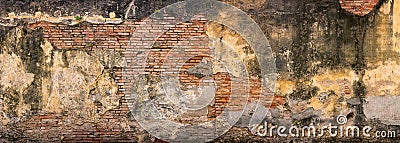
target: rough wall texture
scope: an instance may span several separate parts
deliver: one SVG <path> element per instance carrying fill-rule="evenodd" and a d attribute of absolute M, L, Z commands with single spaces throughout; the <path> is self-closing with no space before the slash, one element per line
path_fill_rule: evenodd
<path fill-rule="evenodd" d="M 184 51 L 193 55 L 199 55 L 187 61 L 182 67 L 176 68 L 183 89 L 189 95 L 196 96 L 196 85 L 207 83 L 206 77 L 216 81 L 216 94 L 210 106 L 196 112 L 186 112 L 178 117 L 170 115 L 172 121 L 190 124 L 211 120 L 220 114 L 227 105 L 233 87 L 241 87 L 242 91 L 250 90 L 250 99 L 259 97 L 260 91 L 259 67 L 253 52 L 246 42 L 236 33 L 228 28 L 201 18 L 178 24 L 163 34 L 152 47 L 145 71 L 148 75 L 137 80 L 124 77 L 137 74 L 141 69 L 127 69 L 126 62 L 136 62 L 128 57 L 136 56 L 141 57 L 139 48 L 134 55 L 128 50 L 133 33 L 145 17 L 163 7 L 178 1 L 173 0 L 161 1 L 142 0 L 108 1 L 74 1 L 55 0 L 51 1 L 1 1 L 0 58 L 0 115 L 2 119 L 0 137 L 1 141 L 108 141 L 137 142 L 160 141 L 146 132 L 135 120 L 129 110 L 128 103 L 138 102 L 159 97 L 163 94 L 160 88 L 160 73 L 164 70 L 160 64 L 168 59 L 166 54 L 171 54 L 171 49 L 186 38 L 199 37 L 197 43 L 185 45 Z M 400 50 L 398 43 L 400 14 L 399 9 L 400 2 L 393 0 L 367 0 L 363 1 L 341 0 L 273 0 L 222 0 L 243 10 L 257 22 L 267 37 L 275 55 L 278 77 L 274 99 L 267 99 L 271 113 L 265 120 L 275 124 L 295 124 L 307 125 L 317 120 L 327 124 L 340 115 L 347 115 L 349 125 L 372 126 L 378 129 L 400 132 L 398 124 L 400 119 L 396 103 L 399 93 L 398 55 Z M 242 58 L 249 75 L 248 83 L 232 83 L 231 77 L 241 74 L 234 71 L 223 71 L 218 63 L 210 62 L 207 49 L 209 42 L 206 37 L 218 38 L 221 45 L 226 44 L 233 46 L 238 55 L 227 58 L 227 63 Z M 398 138 L 312 138 L 272 138 L 253 135 L 247 129 L 237 125 L 215 142 L 234 141 L 238 142 L 261 141 L 378 141 L 384 142 L 397 141 Z M 148 94 L 142 96 L 141 101 L 133 101 L 126 96 L 132 93 L 132 85 L 134 90 L 147 90 Z M 224 46 L 215 46 L 222 53 L 230 53 Z M 83 16 L 82 20 L 73 16 L 77 15 Z M 174 56 L 186 56 L 176 52 Z M 169 113 L 181 113 L 172 109 Z M 143 36 L 135 38 L 147 39 Z"/>

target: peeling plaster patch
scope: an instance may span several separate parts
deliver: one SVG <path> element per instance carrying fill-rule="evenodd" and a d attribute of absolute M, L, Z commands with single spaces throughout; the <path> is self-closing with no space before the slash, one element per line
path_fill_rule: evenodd
<path fill-rule="evenodd" d="M 1 84 L 3 90 L 5 90 L 8 88 L 14 89 L 18 92 L 21 93 L 31 84 L 34 79 L 34 74 L 30 73 L 27 73 L 25 69 L 19 56 L 18 56 L 13 53 L 11 55 L 7 54 L 1 54 L 0 57 L 0 68 L 0 86 Z"/>
<path fill-rule="evenodd" d="M 102 65 L 95 57 L 91 56 L 89 56 L 86 52 L 79 50 L 76 50 L 72 51 L 67 51 L 66 53 L 66 57 L 68 61 L 68 66 L 89 76 L 98 76 L 101 74 L 103 66 Z"/>
<path fill-rule="evenodd" d="M 117 108 L 121 97 L 117 94 L 118 90 L 118 86 L 110 74 L 109 68 L 103 65 L 123 65 L 124 60 L 116 53 L 110 54 L 104 53 L 99 58 L 99 54 L 92 56 L 81 50 L 63 50 L 52 47 L 51 43 L 42 39 L 31 39 L 32 35 L 24 33 L 22 28 L 16 28 L 13 32 L 9 32 L 3 43 L 2 53 L 0 57 L 0 118 L 2 118 L 2 125 L 19 122 L 17 121 L 28 118 L 36 112 L 46 113 L 67 114 L 69 120 L 77 124 L 82 124 L 90 122 L 94 122 L 103 114 L 107 111 Z M 23 61 L 22 58 L 31 57 L 32 53 L 19 52 L 25 50 L 31 50 L 26 48 L 36 49 L 43 53 L 38 54 L 34 53 L 36 57 L 35 64 L 40 73 L 35 74 L 26 72 L 26 67 L 30 67 L 30 61 Z M 22 43 L 27 41 L 38 43 L 29 45 L 29 47 Z M 19 56 L 12 51 L 18 51 Z M 41 96 L 34 96 L 37 94 Z"/>
<path fill-rule="evenodd" d="M 40 85 L 39 76 L 35 74 L 40 73 L 43 77 L 47 74 L 40 69 L 41 64 L 37 64 L 42 54 L 42 50 L 39 46 L 42 40 L 40 30 L 28 30 L 22 27 L 16 27 L 10 30 L 5 36 L 3 41 L 1 41 L 0 69 L 0 112 L 2 120 L 2 125 L 15 124 L 35 113 L 41 107 L 40 104 L 41 100 L 39 96 L 41 89 L 35 88 Z"/>
<path fill-rule="evenodd" d="M 388 61 L 385 63 L 380 62 L 377 64 L 377 68 L 369 70 L 366 70 L 365 73 L 363 81 L 365 82 L 366 87 L 368 91 L 366 96 L 373 96 L 394 95 L 400 95 L 400 65 L 397 64 L 396 61 Z"/>
<path fill-rule="evenodd" d="M 119 106 L 120 96 L 116 95 L 118 90 L 117 85 L 108 72 L 105 72 L 105 70 L 101 63 L 96 58 L 89 55 L 83 51 L 75 50 L 69 51 L 54 51 L 54 58 L 53 65 L 51 68 L 51 93 L 48 98 L 43 100 L 46 101 L 44 110 L 51 112 L 60 113 L 67 110 L 69 116 L 78 124 L 82 124 L 86 122 L 94 122 L 97 117 L 103 114 L 107 111 L 115 108 Z M 101 108 L 99 113 L 96 112 L 97 108 L 95 101 L 101 103 Z M 68 62 L 67 66 L 64 62 Z M 66 59 L 63 56 L 65 53 Z"/>
<path fill-rule="evenodd" d="M 82 88 L 85 87 L 85 80 L 83 75 L 77 71 L 70 68 L 66 68 L 58 67 L 60 68 L 55 68 L 53 72 L 51 81 L 53 86 L 52 85 L 52 90 L 50 98 L 47 103 L 46 109 L 52 110 L 60 114 L 64 107 L 67 111 L 70 110 L 74 111 L 79 109 L 80 110 L 86 110 L 81 107 L 84 103 L 80 101 L 85 101 L 86 97 L 90 92 Z M 78 113 L 73 113 L 76 114 Z"/>

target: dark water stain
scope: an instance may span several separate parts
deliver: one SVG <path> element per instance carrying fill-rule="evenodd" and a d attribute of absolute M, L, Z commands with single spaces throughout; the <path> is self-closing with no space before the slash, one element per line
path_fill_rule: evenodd
<path fill-rule="evenodd" d="M 4 39 L 8 39 L 1 41 L 1 45 L 2 45 L 1 49 L 9 54 L 13 53 L 20 57 L 22 64 L 26 70 L 26 72 L 34 74 L 34 78 L 33 82 L 29 85 L 25 91 L 22 96 L 23 100 L 26 104 L 30 106 L 30 114 L 34 114 L 41 109 L 42 96 L 41 87 L 43 77 L 49 77 L 50 73 L 44 69 L 44 54 L 41 45 L 43 41 L 43 31 L 41 28 L 35 29 L 27 29 L 26 24 L 22 24 L 18 27 L 13 28 L 15 29 L 10 30 Z M 17 28 L 21 30 L 21 37 L 18 36 Z M 8 109 L 15 109 L 14 104 L 13 107 Z M 15 42 L 18 40 L 20 42 Z"/>

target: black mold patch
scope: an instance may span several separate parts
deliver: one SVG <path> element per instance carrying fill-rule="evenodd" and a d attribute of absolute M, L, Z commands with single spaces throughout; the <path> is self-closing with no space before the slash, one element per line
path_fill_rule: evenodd
<path fill-rule="evenodd" d="M 8 109 L 12 109 L 11 110 L 10 110 L 5 111 L 5 112 L 8 117 L 8 118 L 17 117 L 17 115 L 16 110 L 12 110 L 13 109 L 17 109 L 15 108 L 17 107 L 19 102 L 20 102 L 20 98 L 18 92 L 14 91 L 16 90 L 7 89 L 3 94 L 4 98 L 6 98 L 9 100 L 6 100 L 5 105 Z"/>

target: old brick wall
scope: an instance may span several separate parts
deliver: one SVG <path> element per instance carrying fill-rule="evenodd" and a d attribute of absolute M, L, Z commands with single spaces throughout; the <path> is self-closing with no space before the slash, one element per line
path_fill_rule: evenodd
<path fill-rule="evenodd" d="M 134 84 L 127 77 L 137 74 L 141 71 L 140 67 L 133 68 L 128 70 L 124 73 L 120 67 L 116 67 L 110 65 L 111 71 L 118 86 L 118 95 L 120 99 L 119 107 L 108 111 L 103 114 L 93 123 L 79 129 L 67 127 L 68 123 L 64 123 L 68 120 L 68 115 L 59 115 L 52 113 L 41 113 L 25 122 L 22 126 L 28 129 L 24 132 L 34 134 L 39 133 L 44 135 L 37 138 L 59 139 L 62 134 L 62 141 L 137 141 L 137 131 L 133 131 L 128 127 L 123 128 L 119 125 L 129 114 L 129 109 L 126 98 L 130 94 L 129 88 Z M 93 51 L 106 50 L 123 55 L 125 57 L 129 57 L 132 51 L 127 52 L 126 49 L 132 49 L 131 38 L 137 27 L 142 22 L 138 21 L 128 21 L 118 24 L 94 24 L 87 22 L 83 22 L 72 26 L 60 23 L 55 23 L 43 21 L 30 24 L 27 26 L 32 29 L 43 29 L 43 40 L 50 42 L 53 47 L 62 50 L 83 50 L 90 54 L 94 54 Z M 156 41 L 161 44 L 154 45 L 149 54 L 145 72 L 150 75 L 159 76 L 161 71 L 165 71 L 162 66 L 166 56 L 171 56 L 168 52 L 181 41 L 194 36 L 206 36 L 205 28 L 207 25 L 207 20 L 196 20 L 177 25 L 166 32 Z M 211 55 L 209 48 L 203 48 L 208 46 L 209 42 L 205 39 L 195 44 L 185 48 L 186 52 L 185 55 L 171 55 L 174 56 L 193 56 L 193 58 L 187 61 L 181 69 L 168 69 L 173 70 L 180 71 L 179 78 L 182 83 L 189 85 L 197 85 L 201 84 L 201 77 L 197 77 L 193 74 L 189 74 L 185 70 L 190 68 L 201 62 L 203 58 Z M 210 76 L 216 81 L 217 87 L 214 104 L 208 108 L 208 119 L 212 120 L 221 113 L 228 102 L 232 87 L 241 87 L 245 85 L 232 85 L 229 73 L 219 73 Z M 260 86 L 258 77 L 250 77 L 250 100 L 254 97 L 256 100 L 260 93 Z M 276 101 L 273 102 L 272 107 L 282 104 L 283 98 L 276 97 Z M 188 118 L 180 120 L 183 123 L 191 123 L 193 119 Z M 143 40 L 146 39 L 142 37 L 137 37 Z M 269 99 L 270 103 L 274 99 Z"/>

